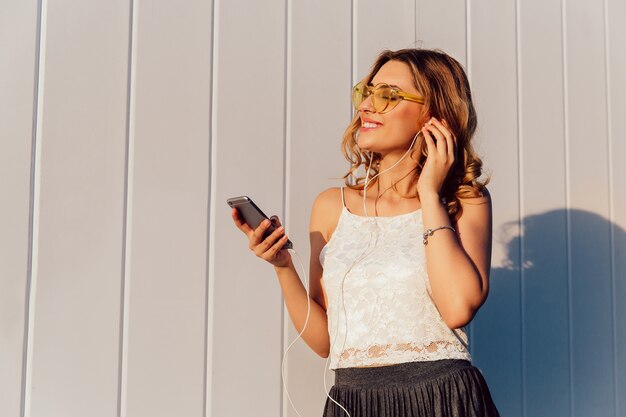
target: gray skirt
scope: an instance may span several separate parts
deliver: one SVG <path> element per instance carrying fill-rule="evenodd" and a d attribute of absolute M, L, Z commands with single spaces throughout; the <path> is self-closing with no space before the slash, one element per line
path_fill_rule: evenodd
<path fill-rule="evenodd" d="M 403 363 L 389 366 L 358 368 L 341 368 L 335 370 L 335 384 L 328 394 L 349 412 L 351 417 L 500 417 L 486 383 L 480 371 L 467 360 L 447 359 L 434 361 Z M 331 400 L 327 399 L 323 417 L 347 417 L 346 413 Z"/>

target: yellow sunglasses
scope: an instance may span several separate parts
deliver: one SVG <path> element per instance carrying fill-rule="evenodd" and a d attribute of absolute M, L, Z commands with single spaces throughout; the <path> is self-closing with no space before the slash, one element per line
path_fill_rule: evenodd
<path fill-rule="evenodd" d="M 372 106 L 377 113 L 386 113 L 396 107 L 401 100 L 406 100 L 424 105 L 425 101 L 423 97 L 404 92 L 398 88 L 384 83 L 380 83 L 375 86 L 367 85 L 363 82 L 360 82 L 353 87 L 352 95 L 352 99 L 355 110 L 358 111 L 361 104 L 364 100 L 371 96 Z"/>

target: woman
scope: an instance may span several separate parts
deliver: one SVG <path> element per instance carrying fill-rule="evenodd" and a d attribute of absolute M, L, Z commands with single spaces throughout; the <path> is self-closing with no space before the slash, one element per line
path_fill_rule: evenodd
<path fill-rule="evenodd" d="M 470 144 L 477 124 L 468 81 L 460 64 L 445 53 L 431 50 L 409 49 L 381 53 L 368 75 L 353 88 L 354 117 L 343 138 L 343 153 L 352 165 L 345 177 L 346 187 L 327 189 L 315 199 L 311 215 L 310 300 L 287 251 L 281 249 L 287 238 L 282 227 L 263 240 L 269 221 L 252 231 L 233 210 L 234 223 L 248 236 L 251 251 L 274 265 L 291 319 L 299 332 L 303 329 L 310 301 L 310 317 L 301 337 L 317 354 L 330 359 L 330 367 L 336 371 L 336 381 L 329 394 L 324 416 L 499 416 L 481 372 L 472 365 L 464 326 L 470 322 L 488 295 L 491 250 L 491 199 L 480 177 L 482 164 Z M 361 166 L 366 176 L 356 175 Z"/>

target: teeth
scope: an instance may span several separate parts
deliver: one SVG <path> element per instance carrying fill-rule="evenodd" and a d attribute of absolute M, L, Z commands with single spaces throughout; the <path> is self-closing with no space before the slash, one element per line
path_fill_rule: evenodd
<path fill-rule="evenodd" d="M 378 124 L 369 122 L 364 122 L 362 126 L 365 128 L 376 128 Z"/>

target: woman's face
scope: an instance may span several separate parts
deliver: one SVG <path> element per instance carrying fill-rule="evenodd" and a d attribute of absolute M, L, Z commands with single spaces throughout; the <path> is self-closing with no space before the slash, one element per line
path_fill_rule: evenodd
<path fill-rule="evenodd" d="M 421 128 L 425 120 L 428 120 L 428 115 L 422 117 L 423 105 L 406 100 L 401 100 L 396 107 L 385 113 L 377 113 L 374 109 L 370 96 L 359 105 L 359 113 L 361 124 L 357 142 L 360 149 L 375 152 L 384 155 L 396 152 L 406 152 L 414 137 Z M 402 62 L 392 60 L 384 64 L 372 79 L 371 84 L 375 86 L 381 82 L 396 87 L 405 92 L 413 94 L 420 95 L 413 85 L 413 76 L 408 65 Z"/>

